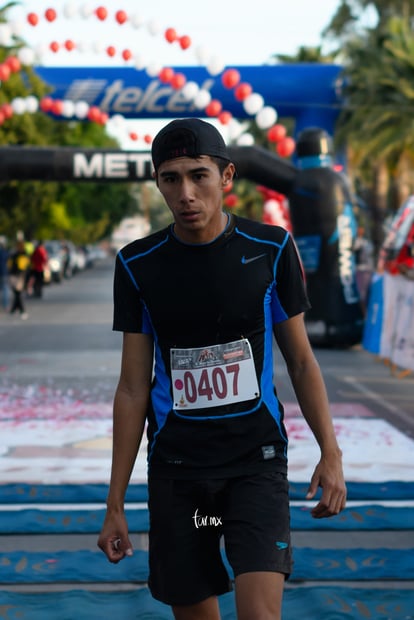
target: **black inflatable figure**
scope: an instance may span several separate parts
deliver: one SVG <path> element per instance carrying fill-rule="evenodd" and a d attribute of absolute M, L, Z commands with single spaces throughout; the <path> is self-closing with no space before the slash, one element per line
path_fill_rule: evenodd
<path fill-rule="evenodd" d="M 355 260 L 353 248 L 357 227 L 352 198 L 345 176 L 332 168 L 332 147 L 330 137 L 324 130 L 317 128 L 308 128 L 299 134 L 296 145 L 296 153 L 298 168 L 293 184 L 288 194 L 293 234 L 303 262 L 306 276 L 308 292 L 312 307 L 307 313 L 305 318 L 310 339 L 314 345 L 335 347 L 351 346 L 361 341 L 363 328 L 363 315 L 355 275 Z"/>

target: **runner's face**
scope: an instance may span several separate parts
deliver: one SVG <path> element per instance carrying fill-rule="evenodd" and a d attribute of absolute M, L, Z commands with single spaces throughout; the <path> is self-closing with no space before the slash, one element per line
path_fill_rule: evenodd
<path fill-rule="evenodd" d="M 176 235 L 183 240 L 192 243 L 205 243 L 212 240 L 220 234 L 224 228 L 226 220 L 222 211 L 222 195 L 224 187 L 231 181 L 234 173 L 234 165 L 229 163 L 222 175 L 216 163 L 209 156 L 202 156 L 196 159 L 185 157 L 169 160 L 161 164 L 158 170 L 157 181 L 158 187 L 174 217 Z"/>

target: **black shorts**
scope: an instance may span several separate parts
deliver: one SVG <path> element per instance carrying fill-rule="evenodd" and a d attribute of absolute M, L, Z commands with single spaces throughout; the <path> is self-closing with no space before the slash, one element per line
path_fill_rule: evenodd
<path fill-rule="evenodd" d="M 232 582 L 222 557 L 223 549 L 235 578 L 245 572 L 268 571 L 282 573 L 288 577 L 292 568 L 288 484 L 285 474 L 271 472 L 221 480 L 178 480 L 150 479 L 148 486 L 150 522 L 149 539 L 149 562 L 150 566 L 149 587 L 153 597 L 169 605 L 189 605 L 197 603 L 213 595 L 219 595 L 232 590 Z M 220 538 L 224 539 L 224 550 Z"/>

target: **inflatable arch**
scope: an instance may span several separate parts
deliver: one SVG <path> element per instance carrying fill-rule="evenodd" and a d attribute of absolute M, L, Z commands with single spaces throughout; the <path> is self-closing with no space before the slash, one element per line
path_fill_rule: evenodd
<path fill-rule="evenodd" d="M 163 84 L 158 78 L 150 77 L 145 70 L 139 71 L 130 67 L 36 67 L 37 75 L 54 89 L 50 95 L 57 99 L 75 101 L 82 100 L 110 115 L 120 114 L 128 119 L 159 119 L 200 115 L 200 110 L 169 84 Z M 267 105 L 275 108 L 279 117 L 291 117 L 295 119 L 295 134 L 310 126 L 322 127 L 332 136 L 341 104 L 341 66 L 332 64 L 300 63 L 279 65 L 243 66 L 235 67 L 244 82 L 249 83 L 255 93 L 260 93 Z M 173 68 L 185 74 L 187 81 L 195 82 L 204 90 L 209 91 L 213 99 L 217 99 L 235 118 L 242 119 L 248 118 L 242 102 L 237 101 L 232 90 L 225 88 L 220 79 L 211 75 L 204 66 Z"/>

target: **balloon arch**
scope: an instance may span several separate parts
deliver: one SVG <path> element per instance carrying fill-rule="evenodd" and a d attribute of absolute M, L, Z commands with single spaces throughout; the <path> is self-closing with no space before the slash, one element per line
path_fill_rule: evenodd
<path fill-rule="evenodd" d="M 218 54 L 211 54 L 207 47 L 195 46 L 189 34 L 182 34 L 174 27 L 162 28 L 156 19 L 146 20 L 139 12 L 128 13 L 122 9 L 109 10 L 104 6 L 93 7 L 89 2 L 78 4 L 73 0 L 67 0 L 59 10 L 51 7 L 40 13 L 22 11 L 21 18 L 0 25 L 0 46 L 18 51 L 0 64 L 0 81 L 5 83 L 12 74 L 29 65 L 37 65 L 36 71 L 52 89 L 52 95 L 38 100 L 34 97 L 18 97 L 0 106 L 0 125 L 13 115 L 41 110 L 58 118 L 85 120 L 105 124 L 110 120 L 121 126 L 124 118 L 168 118 L 172 116 L 196 115 L 211 117 L 226 126 L 229 137 L 239 145 L 251 146 L 255 141 L 238 120 L 246 118 L 254 120 L 258 128 L 267 132 L 269 142 L 274 143 L 276 152 L 283 157 L 292 156 L 296 142 L 277 121 L 279 117 L 293 116 L 296 120 L 296 134 L 307 125 L 321 126 L 332 132 L 338 111 L 338 90 L 340 67 L 336 65 L 281 65 L 253 67 L 227 67 Z M 174 68 L 160 64 L 158 53 L 156 60 L 144 57 L 142 39 L 134 35 L 139 30 L 153 37 L 160 36 L 167 45 L 174 46 L 185 53 L 194 52 L 199 66 Z M 117 62 L 118 67 L 69 69 L 47 67 L 47 58 L 60 54 L 80 57 L 86 52 L 104 55 L 109 63 Z M 55 38 L 56 26 L 63 19 L 68 22 L 80 19 L 95 22 L 88 32 L 88 41 L 66 38 L 62 41 Z M 90 40 L 90 33 L 104 27 L 110 25 L 112 37 L 113 25 L 123 30 L 116 43 L 104 40 L 105 34 L 96 41 Z M 131 130 L 128 137 L 133 142 L 142 140 L 149 145 L 152 138 L 147 132 L 142 136 Z M 34 45 L 15 47 L 28 28 Z M 139 40 L 139 49 L 123 47 L 129 29 L 134 41 Z M 65 25 L 66 33 L 81 32 L 81 25 Z"/>

